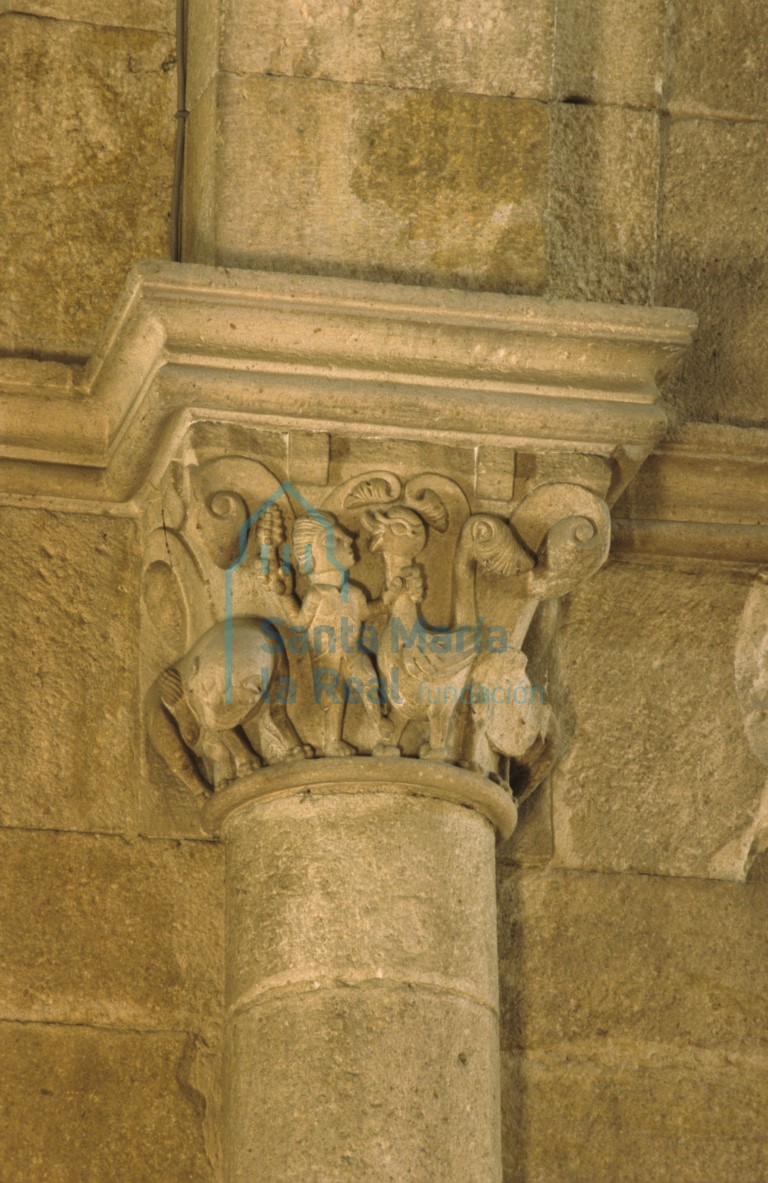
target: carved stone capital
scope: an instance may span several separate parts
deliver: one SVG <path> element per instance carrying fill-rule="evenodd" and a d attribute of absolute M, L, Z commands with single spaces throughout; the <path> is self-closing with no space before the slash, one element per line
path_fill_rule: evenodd
<path fill-rule="evenodd" d="M 542 605 L 566 592 L 600 568 L 610 549 L 610 514 L 603 499 L 578 483 L 550 482 L 530 489 L 506 516 L 473 512 L 475 496 L 457 480 L 434 471 L 398 476 L 396 448 L 378 447 L 394 468 L 369 470 L 316 491 L 313 501 L 252 454 L 173 464 L 154 507 L 155 528 L 149 532 L 144 583 L 148 646 L 160 665 L 148 697 L 150 735 L 168 764 L 194 792 L 203 795 L 251 775 L 264 764 L 355 755 L 417 757 L 469 768 L 525 796 L 541 782 L 551 764 L 554 732 L 546 687 L 546 652 L 535 653 L 528 644 L 532 623 Z"/>
<path fill-rule="evenodd" d="M 89 367 L 35 391 L 19 372 L 3 400 L 5 419 L 0 437 L 0 496 L 13 501 L 138 515 L 146 529 L 143 600 L 146 709 L 151 741 L 180 779 L 201 797 L 276 763 L 348 756 L 415 757 L 473 769 L 525 796 L 544 778 L 553 758 L 555 726 L 548 700 L 548 653 L 555 621 L 549 605 L 599 568 L 609 554 L 611 507 L 666 429 L 659 386 L 683 358 L 695 321 L 677 310 L 592 305 L 155 262 L 135 270 Z"/>
<path fill-rule="evenodd" d="M 93 443 L 89 470 L 102 498 L 131 497 L 146 526 L 143 602 L 147 722 L 152 743 L 179 778 L 203 799 L 278 763 L 349 757 L 416 758 L 471 770 L 524 798 L 544 779 L 554 758 L 556 726 L 548 699 L 548 662 L 555 619 L 550 605 L 600 568 L 610 551 L 610 508 L 665 427 L 657 382 L 679 362 L 692 327 L 689 315 L 666 310 L 613 308 L 170 265 L 148 265 L 139 271 L 90 370 L 92 409 L 110 389 L 104 453 Z M 83 482 L 83 468 L 72 459 L 72 482 Z"/>

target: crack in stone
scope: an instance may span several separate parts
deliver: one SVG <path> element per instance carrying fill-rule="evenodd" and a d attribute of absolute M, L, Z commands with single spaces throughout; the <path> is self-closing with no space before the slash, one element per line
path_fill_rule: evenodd
<path fill-rule="evenodd" d="M 60 16 L 50 13 L 41 13 L 30 11 L 19 6 L 0 6 L 0 19 L 4 16 L 15 16 L 37 21 L 57 23 L 101 30 L 146 32 L 159 34 L 172 35 L 173 31 L 167 28 L 153 26 L 126 24 L 114 24 Z"/>

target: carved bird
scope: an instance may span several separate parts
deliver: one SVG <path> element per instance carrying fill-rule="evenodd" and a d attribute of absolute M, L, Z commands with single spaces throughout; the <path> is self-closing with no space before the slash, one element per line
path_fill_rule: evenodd
<path fill-rule="evenodd" d="M 410 719 L 429 723 L 429 737 L 419 752 L 422 757 L 439 760 L 451 759 L 456 708 L 476 654 L 473 644 L 473 630 L 465 628 L 437 630 L 426 625 L 420 615 L 419 608 L 424 595 L 423 574 L 414 561 L 427 544 L 427 529 L 421 517 L 408 507 L 398 504 L 382 510 L 368 511 L 362 520 L 370 532 L 369 549 L 383 556 L 386 578 L 383 598 L 389 609 L 388 627 L 383 630 L 376 659 L 386 686 L 392 714 L 401 718 L 404 727 Z"/>

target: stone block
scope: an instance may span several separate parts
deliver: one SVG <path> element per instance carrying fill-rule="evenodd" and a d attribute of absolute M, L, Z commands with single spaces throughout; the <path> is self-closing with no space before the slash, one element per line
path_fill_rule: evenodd
<path fill-rule="evenodd" d="M 623 0 L 572 0 L 558 6 L 553 78 L 553 98 L 655 109 L 660 105 L 664 72 L 665 0 L 635 0 L 630 15 Z"/>
<path fill-rule="evenodd" d="M 200 842 L 127 841 L 116 837 L 0 831 L 0 923 L 4 953 L 0 984 L 0 1016 L 28 1021 L 111 1024 L 127 1027 L 209 1025 L 218 1019 L 223 983 L 223 851 L 215 844 Z"/>
<path fill-rule="evenodd" d="M 504 1149 L 504 1183 L 659 1183 L 716 1183 L 764 1179 L 768 1170 L 768 1145 L 764 1115 L 768 1097 L 768 1078 L 763 1064 L 756 1066 L 724 1063 L 670 1062 L 662 1055 L 652 1062 L 637 1062 L 629 1052 L 626 1062 L 616 1064 L 555 1054 L 521 1058 L 516 1055 L 503 1055 L 502 1102 Z"/>
<path fill-rule="evenodd" d="M 399 1183 L 460 1179 L 468 1183 L 498 1183 L 498 1064 L 496 1016 L 487 1009 L 456 995 L 409 988 L 384 988 L 315 990 L 249 1010 L 234 1020 L 229 1054 L 240 1069 L 229 1085 L 230 1129 L 237 1131 L 230 1170 L 232 1179 L 246 1180 L 262 1178 L 271 1182 L 356 1183 L 365 1179 Z"/>
<path fill-rule="evenodd" d="M 8 14 L 3 16 L 0 68 L 4 81 L 0 98 L 0 203 L 5 212 L 0 231 L 0 266 L 6 278 L 7 295 L 0 310 L 0 349 L 20 353 L 87 356 L 134 261 L 151 256 L 167 256 L 175 131 L 175 47 L 171 35 L 78 23 L 38 20 Z"/>
<path fill-rule="evenodd" d="M 458 91 L 542 99 L 548 98 L 555 5 L 552 0 L 505 3 L 500 0 L 406 0 L 394 10 L 385 0 L 373 0 L 361 5 L 330 0 L 311 0 L 300 7 L 277 0 L 223 0 L 221 60 L 224 69 L 238 73 L 312 77 L 395 87 Z"/>
<path fill-rule="evenodd" d="M 4 717 L 3 758 L 6 789 L 0 807 L 2 825 L 65 829 L 130 830 L 135 824 L 139 737 L 138 683 L 139 669 L 139 553 L 135 524 L 129 521 L 6 507 L 0 509 L 3 540 L 3 562 L 0 568 L 0 711 Z"/>
<path fill-rule="evenodd" d="M 549 215 L 551 273 L 550 290 L 553 295 L 580 300 L 640 303 L 650 302 L 655 262 L 657 188 L 659 171 L 659 123 L 656 114 L 622 109 L 559 104 L 552 107 L 551 197 Z"/>
<path fill-rule="evenodd" d="M 767 118 L 768 114 L 768 75 L 765 64 L 768 53 L 768 31 L 764 4 L 759 0 L 742 0 L 737 4 L 702 3 L 698 0 L 676 0 L 669 69 L 669 107 L 673 114 L 715 115 L 724 118 Z"/>
<path fill-rule="evenodd" d="M 170 32 L 175 32 L 175 0 L 0 0 L 0 16 L 9 13 L 85 24 Z"/>
<path fill-rule="evenodd" d="M 712 120 L 673 120 L 668 133 L 656 298 L 659 303 L 684 305 L 696 311 L 700 321 L 696 340 L 679 378 L 668 384 L 664 393 L 682 415 L 691 418 L 738 422 L 741 426 L 768 425 L 768 339 L 764 328 L 768 305 L 768 231 L 764 214 L 768 148 L 763 126 L 756 123 L 729 123 Z"/>
<path fill-rule="evenodd" d="M 734 684 L 735 644 L 749 584 L 748 576 L 728 571 L 665 569 L 629 564 L 610 565 L 566 600 L 559 650 L 562 699 L 558 707 L 565 734 L 565 751 L 553 775 L 553 808 L 556 860 L 560 865 L 606 870 L 742 878 L 754 820 L 762 798 L 765 772 L 747 745 Z"/>
<path fill-rule="evenodd" d="M 219 81 L 217 119 L 222 135 L 216 166 L 219 178 L 210 225 L 198 228 L 198 240 L 209 238 L 217 264 L 506 291 L 540 292 L 546 279 L 546 242 L 544 224 L 548 169 L 548 110 L 543 104 L 445 92 L 399 91 L 281 78 L 223 76 Z M 195 188 L 189 192 L 188 208 L 199 202 Z"/>
<path fill-rule="evenodd" d="M 768 925 L 768 887 L 764 884 L 745 885 L 695 879 L 673 879 L 642 875 L 604 875 L 557 871 L 515 871 L 505 866 L 499 874 L 499 941 L 502 1045 L 509 1050 L 571 1048 L 574 1054 L 629 1056 L 635 1046 L 674 1056 L 696 1048 L 715 1055 L 765 1056 L 768 1052 L 768 963 L 765 932 Z"/>
<path fill-rule="evenodd" d="M 6 1183 L 151 1183 L 210 1183 L 214 1176 L 204 1140 L 205 1096 L 189 1081 L 196 1041 L 178 1033 L 122 1032 L 75 1027 L 1 1023 L 2 1067 L 0 1074 L 0 1118 L 4 1132 L 0 1144 L 0 1177 Z"/>
<path fill-rule="evenodd" d="M 247 811 L 232 819 L 227 832 L 227 897 L 239 922 L 228 932 L 228 999 L 232 1001 L 253 991 L 304 981 L 347 982 L 351 987 L 362 980 L 431 982 L 436 989 L 447 982 L 467 996 L 495 1006 L 497 997 L 497 962 L 495 946 L 494 832 L 480 813 L 433 800 L 375 793 L 370 795 L 299 798 L 260 804 L 256 815 Z"/>

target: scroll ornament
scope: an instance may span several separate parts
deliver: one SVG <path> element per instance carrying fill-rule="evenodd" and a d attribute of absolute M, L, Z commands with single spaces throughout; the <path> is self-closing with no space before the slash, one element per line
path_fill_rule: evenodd
<path fill-rule="evenodd" d="M 552 761 L 555 729 L 545 685 L 536 684 L 529 672 L 531 626 L 539 611 L 598 570 L 608 555 L 611 519 L 605 502 L 582 486 L 550 483 L 532 490 L 509 519 L 472 512 L 458 484 L 438 474 L 421 474 L 406 482 L 386 471 L 363 474 L 332 491 L 317 508 L 255 460 L 232 456 L 195 467 L 177 467 L 163 499 L 162 524 L 151 534 L 145 568 L 145 602 L 159 660 L 147 702 L 150 739 L 167 764 L 194 793 L 204 796 L 268 763 L 356 754 L 444 761 L 471 769 L 509 787 L 519 800 L 544 780 Z"/>

